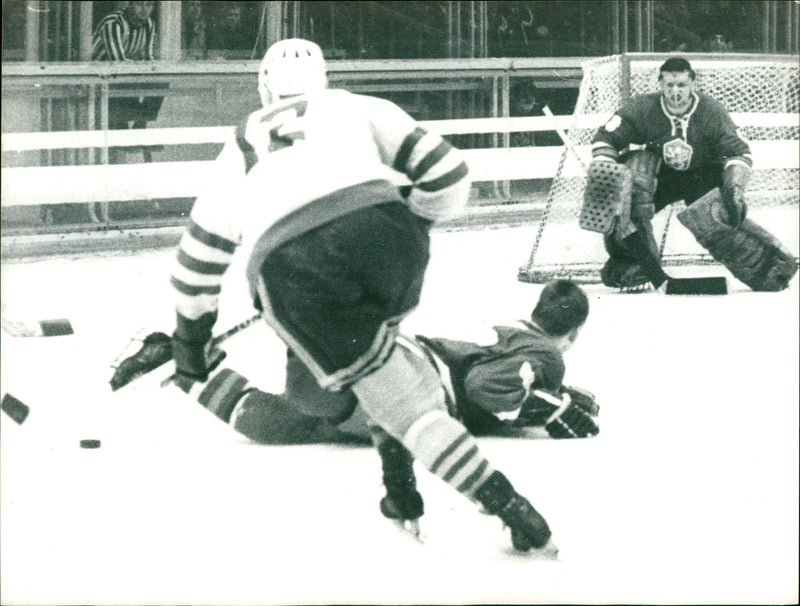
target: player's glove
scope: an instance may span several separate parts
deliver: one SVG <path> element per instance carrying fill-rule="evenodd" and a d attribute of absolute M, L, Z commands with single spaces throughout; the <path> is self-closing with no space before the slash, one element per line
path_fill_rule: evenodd
<path fill-rule="evenodd" d="M 208 379 L 209 373 L 217 367 L 226 356 L 226 351 L 216 348 L 210 348 L 207 343 L 188 341 L 182 339 L 176 335 L 172 336 L 172 354 L 176 366 L 175 381 L 182 389 L 193 382 L 204 382 Z"/>
<path fill-rule="evenodd" d="M 514 425 L 526 427 L 543 426 L 547 423 L 548 419 L 558 410 L 559 406 L 540 396 L 540 392 L 537 390 L 532 392 L 520 407 L 520 413 L 513 423 Z"/>
<path fill-rule="evenodd" d="M 591 416 L 596 418 L 599 414 L 599 406 L 596 402 L 595 396 L 590 392 L 580 388 L 568 386 L 562 386 L 562 393 L 568 393 L 571 399 L 571 402 L 581 408 Z"/>
<path fill-rule="evenodd" d="M 569 394 L 563 393 L 563 403 L 553 415 L 546 421 L 545 428 L 551 437 L 557 439 L 580 438 L 598 435 L 599 428 L 590 415 L 583 407 L 573 402 Z"/>
<path fill-rule="evenodd" d="M 746 217 L 747 209 L 744 196 L 744 191 L 750 176 L 750 169 L 745 164 L 735 163 L 730 165 L 724 170 L 723 177 L 723 184 L 721 190 L 721 194 L 723 205 L 727 215 L 727 223 L 734 228 L 738 228 Z"/>

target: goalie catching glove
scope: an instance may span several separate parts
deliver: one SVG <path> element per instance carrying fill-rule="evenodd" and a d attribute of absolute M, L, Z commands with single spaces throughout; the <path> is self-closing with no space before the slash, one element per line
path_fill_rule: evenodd
<path fill-rule="evenodd" d="M 535 389 L 523 405 L 516 423 L 525 426 L 544 426 L 550 436 L 556 439 L 581 438 L 598 435 L 599 428 L 592 418 L 599 413 L 599 407 L 590 393 L 576 388 L 564 387 L 560 398 L 551 394 Z"/>

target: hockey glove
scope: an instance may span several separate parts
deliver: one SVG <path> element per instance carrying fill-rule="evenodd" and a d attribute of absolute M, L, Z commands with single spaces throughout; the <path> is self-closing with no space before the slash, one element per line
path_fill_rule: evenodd
<path fill-rule="evenodd" d="M 208 378 L 209 372 L 217 367 L 226 356 L 226 351 L 217 348 L 206 351 L 208 344 L 199 342 L 186 341 L 173 334 L 172 341 L 172 353 L 176 367 L 175 376 L 176 382 L 183 390 L 187 382 L 205 382 Z"/>
<path fill-rule="evenodd" d="M 519 415 L 513 424 L 519 426 L 527 427 L 540 426 L 544 426 L 548 420 L 558 409 L 558 405 L 554 404 L 540 396 L 538 390 L 532 393 L 522 404 Z"/>
<path fill-rule="evenodd" d="M 744 197 L 744 191 L 750 176 L 750 168 L 742 164 L 736 163 L 729 166 L 724 170 L 723 177 L 723 184 L 721 190 L 723 205 L 727 215 L 727 223 L 735 229 L 739 227 L 746 217 L 747 209 Z"/>
<path fill-rule="evenodd" d="M 580 406 L 574 403 L 567 392 L 563 396 L 563 403 L 553 415 L 546 421 L 545 428 L 551 437 L 557 439 L 580 438 L 597 435 L 600 430 L 589 414 Z"/>
<path fill-rule="evenodd" d="M 562 393 L 568 393 L 571 399 L 572 403 L 580 407 L 592 417 L 597 417 L 599 414 L 599 406 L 596 402 L 595 395 L 584 389 L 568 386 L 562 386 Z"/>

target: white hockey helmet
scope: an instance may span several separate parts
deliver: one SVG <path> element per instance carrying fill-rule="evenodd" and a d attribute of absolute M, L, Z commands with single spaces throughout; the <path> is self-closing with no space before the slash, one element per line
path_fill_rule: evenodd
<path fill-rule="evenodd" d="M 259 70 L 259 93 L 264 106 L 268 105 L 272 100 L 306 93 L 326 88 L 327 84 L 325 61 L 320 47 L 313 42 L 302 39 L 286 39 L 275 43 L 267 50 Z"/>

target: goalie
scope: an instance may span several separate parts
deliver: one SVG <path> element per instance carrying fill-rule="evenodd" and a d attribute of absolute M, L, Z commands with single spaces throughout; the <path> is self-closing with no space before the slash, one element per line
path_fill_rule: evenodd
<path fill-rule="evenodd" d="M 669 277 L 663 270 L 651 223 L 653 216 L 667 205 L 683 200 L 688 208 L 677 216 L 703 247 L 738 279 L 756 291 L 775 291 L 785 289 L 798 268 L 794 257 L 770 234 L 748 219 L 744 192 L 750 176 L 752 162 L 749 144 L 742 139 L 725 108 L 712 97 L 696 91 L 695 73 L 687 59 L 672 56 L 659 69 L 660 92 L 637 96 L 620 108 L 595 134 L 581 220 L 583 229 L 602 232 L 609 258 L 600 273 L 603 285 L 632 291 L 650 284 L 657 289 L 665 289 Z"/>

